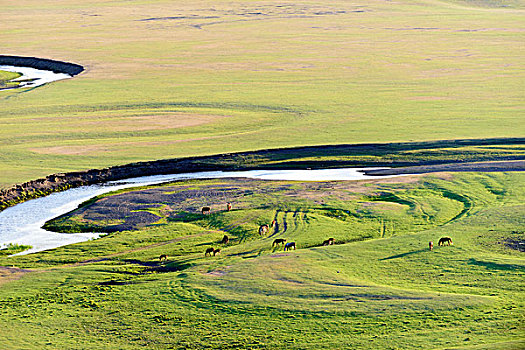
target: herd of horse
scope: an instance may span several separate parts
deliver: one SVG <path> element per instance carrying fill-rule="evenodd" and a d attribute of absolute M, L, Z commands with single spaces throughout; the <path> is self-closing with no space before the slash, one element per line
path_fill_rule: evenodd
<path fill-rule="evenodd" d="M 284 251 L 295 250 L 296 248 L 296 242 L 287 242 L 287 240 L 282 238 L 276 238 L 272 244 L 272 248 L 277 247 L 284 247 Z M 263 236 L 269 232 L 270 227 L 274 227 L 278 222 L 274 219 L 271 224 L 272 225 L 264 224 L 260 225 L 258 231 L 259 235 Z M 215 256 L 221 254 L 221 248 L 216 248 L 210 247 L 205 250 L 205 257 L 210 256 Z M 451 237 L 443 237 L 439 239 L 438 244 L 439 246 L 443 246 L 446 244 L 449 246 L 453 244 Z M 322 242 L 322 246 L 327 246 L 335 244 L 335 239 L 331 237 L 326 240 Z M 206 206 L 201 208 L 201 212 L 204 216 L 211 213 L 211 208 Z M 222 245 L 228 244 L 230 238 L 225 234 L 220 242 Z M 167 262 L 167 255 L 163 254 L 159 257 L 160 262 Z M 229 201 L 226 206 L 227 211 L 232 211 L 232 206 Z M 429 250 L 433 250 L 433 243 L 431 240 L 429 243 Z"/>

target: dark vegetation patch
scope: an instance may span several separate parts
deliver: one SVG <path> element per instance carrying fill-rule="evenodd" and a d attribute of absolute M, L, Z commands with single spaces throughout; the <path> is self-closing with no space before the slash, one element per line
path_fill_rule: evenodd
<path fill-rule="evenodd" d="M 504 241 L 504 245 L 512 249 L 517 250 L 521 252 L 525 252 L 525 233 L 522 231 L 511 231 L 512 237 L 508 238 Z"/>
<path fill-rule="evenodd" d="M 20 66 L 52 71 L 56 73 L 65 73 L 73 76 L 80 73 L 85 69 L 80 65 L 72 63 L 34 57 L 10 56 L 0 55 L 0 65 Z"/>

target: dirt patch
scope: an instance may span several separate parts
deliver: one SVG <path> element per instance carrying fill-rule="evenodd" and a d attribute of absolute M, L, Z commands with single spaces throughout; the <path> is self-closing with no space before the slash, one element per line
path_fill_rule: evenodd
<path fill-rule="evenodd" d="M 410 97 L 406 98 L 406 100 L 423 101 L 432 101 L 447 100 L 451 100 L 453 99 L 449 97 L 431 96 L 413 96 L 415 97 Z"/>
<path fill-rule="evenodd" d="M 525 238 L 520 238 L 522 239 L 508 239 L 504 241 L 505 246 L 506 246 L 512 249 L 517 250 L 521 252 L 525 252 Z"/>
<path fill-rule="evenodd" d="M 288 256 L 292 255 L 289 253 L 281 253 L 277 254 L 271 255 L 269 257 L 271 258 L 275 258 Z"/>
<path fill-rule="evenodd" d="M 196 126 L 210 123 L 226 117 L 228 116 L 179 113 L 172 113 L 170 114 L 152 115 L 125 117 L 127 118 L 111 118 L 115 120 L 108 121 L 104 121 L 104 129 L 110 131 L 137 131 L 180 128 Z M 78 124 L 80 128 L 84 125 L 87 126 L 92 126 L 100 123 L 97 121 L 91 121 Z"/>
<path fill-rule="evenodd" d="M 225 266 L 224 269 L 220 270 L 216 270 L 208 272 L 204 275 L 215 276 L 223 276 L 227 274 L 229 272 L 227 271 L 230 267 L 231 269 L 231 266 Z"/>
<path fill-rule="evenodd" d="M 175 113 L 170 114 L 137 116 L 122 118 L 113 118 L 109 121 L 104 117 L 104 130 L 112 132 L 146 131 L 151 130 L 161 130 L 182 128 L 198 126 L 208 124 L 231 116 L 193 114 Z M 119 143 L 114 145 L 78 145 L 31 148 L 30 151 L 40 154 L 77 155 L 98 154 L 113 151 L 113 148 L 121 148 L 124 146 L 134 146 L 132 145 L 145 146 L 159 145 L 200 140 L 207 138 L 190 139 L 161 142 L 138 143 L 132 142 Z M 101 122 L 96 120 L 78 122 L 78 128 L 86 127 L 91 128 Z"/>
<path fill-rule="evenodd" d="M 20 277 L 29 272 L 31 272 L 30 270 L 13 267 L 10 267 L 0 266 L 0 285 L 7 282 L 19 279 Z"/>
<path fill-rule="evenodd" d="M 84 145 L 82 146 L 60 146 L 40 148 L 33 148 L 28 150 L 40 154 L 47 154 L 70 155 L 83 155 L 97 153 L 99 154 L 110 150 L 106 146 L 92 145 Z"/>

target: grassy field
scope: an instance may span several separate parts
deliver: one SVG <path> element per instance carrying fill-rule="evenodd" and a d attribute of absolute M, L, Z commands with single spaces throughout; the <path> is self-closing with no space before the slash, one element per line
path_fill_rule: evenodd
<path fill-rule="evenodd" d="M 383 143 L 386 147 L 299 149 L 238 154 L 206 159 L 207 164 L 231 167 L 248 166 L 294 168 L 373 164 L 411 164 L 524 158 L 524 77 L 525 2 L 521 0 L 278 1 L 216 0 L 175 1 L 171 0 L 22 0 L 2 3 L 2 54 L 40 57 L 82 64 L 86 70 L 76 77 L 36 88 L 0 91 L 0 188 L 57 173 L 105 167 L 139 161 L 302 146 Z M 360 182 L 277 182 L 231 179 L 190 181 L 104 196 L 46 225 L 64 233 L 95 229 L 109 233 L 103 238 L 25 256 L 7 257 L 27 247 L 13 245 L 0 250 L 0 349 L 288 349 L 525 349 L 525 261 L 523 257 L 525 181 L 523 172 L 420 175 Z M 285 252 L 271 244 L 277 237 L 297 242 L 297 250 Z M 257 235 L 259 225 L 277 221 L 265 237 Z M 210 247 L 221 248 L 221 255 L 205 258 L 204 251 Z M 453 246 L 436 246 L 440 237 L 453 237 Z M 198 214 L 204 205 L 213 207 L 210 216 Z M 499 139 L 465 144 L 464 139 Z M 320 245 L 329 237 L 336 238 L 333 246 Z M 0 84 L 13 75 L 0 72 Z M 233 211 L 223 211 L 228 200 L 234 204 Z M 168 262 L 158 262 L 160 254 L 168 254 Z M 219 243 L 226 233 L 231 242 Z"/>
<path fill-rule="evenodd" d="M 2 6 L 2 53 L 58 59 L 83 64 L 87 70 L 77 77 L 28 91 L 2 91 L 0 95 L 0 186 L 5 187 L 53 173 L 122 164 L 134 161 L 304 145 L 523 136 L 523 74 L 524 2 L 514 0 L 442 1 L 430 0 L 385 2 L 377 0 L 362 2 L 332 1 L 206 1 L 44 1 L 22 0 Z"/>
<path fill-rule="evenodd" d="M 108 219 L 129 224 L 132 229 L 113 233 L 101 239 L 20 257 L 0 257 L 0 265 L 14 267 L 1 269 L 0 316 L 0 345 L 5 348 L 55 348 L 132 349 L 142 346 L 153 349 L 283 349 L 422 349 L 524 349 L 525 260 L 518 248 L 525 230 L 523 173 L 461 174 L 436 174 L 354 182 L 297 182 L 230 179 L 188 181 L 137 190 L 125 190 L 96 200 L 54 223 L 74 228 L 108 226 Z M 271 245 L 275 237 L 297 242 L 296 251 L 285 252 Z M 275 219 L 277 223 L 265 237 L 258 236 L 258 227 Z M 211 258 L 203 255 L 207 247 L 222 248 L 221 254 Z M 437 246 L 439 237 L 452 236 L 453 246 Z M 202 205 L 212 206 L 211 215 L 198 214 Z M 335 246 L 320 246 L 327 237 L 335 237 Z M 233 211 L 225 211 L 225 200 L 232 200 Z M 168 254 L 168 262 L 159 263 L 159 254 Z M 225 233 L 231 238 L 228 244 L 219 243 Z M 434 251 L 428 251 L 428 241 L 434 241 Z M 132 220 L 134 215 L 145 219 L 138 223 Z"/>
<path fill-rule="evenodd" d="M 19 83 L 15 82 L 11 82 L 11 80 L 17 78 L 21 76 L 21 75 L 22 74 L 5 71 L 0 70 L 0 90 L 4 89 L 8 89 L 14 87 L 16 87 Z"/>

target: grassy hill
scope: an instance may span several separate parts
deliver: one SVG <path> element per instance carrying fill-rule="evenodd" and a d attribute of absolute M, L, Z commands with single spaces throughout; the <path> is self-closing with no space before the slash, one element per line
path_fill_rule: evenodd
<path fill-rule="evenodd" d="M 15 258 L 0 257 L 0 265 L 17 266 L 4 274 L 0 299 L 1 346 L 8 347 L 39 348 L 46 347 L 129 349 L 137 348 L 238 349 L 305 349 L 334 348 L 371 349 L 523 349 L 523 305 L 525 263 L 518 243 L 523 244 L 523 173 L 426 175 L 356 182 L 300 182 L 229 179 L 186 181 L 103 196 L 53 224 L 64 227 L 69 223 L 110 227 L 101 219 L 130 224 L 133 230 L 118 231 L 98 240 Z M 296 251 L 283 252 L 282 247 L 271 247 L 275 237 L 298 243 Z M 259 236 L 258 227 L 275 219 L 277 223 L 266 236 Z M 439 237 L 452 236 L 452 246 L 437 246 Z M 221 248 L 221 255 L 204 257 L 207 247 Z M 211 215 L 198 214 L 203 204 L 212 206 Z M 335 237 L 335 246 L 320 245 L 329 237 Z M 227 199 L 233 202 L 233 211 L 224 210 Z M 168 262 L 159 263 L 158 256 L 167 253 Z M 231 238 L 228 244 L 219 243 L 225 233 Z M 433 252 L 427 248 L 431 239 L 435 244 Z M 132 218 L 143 218 L 137 225 Z"/>

